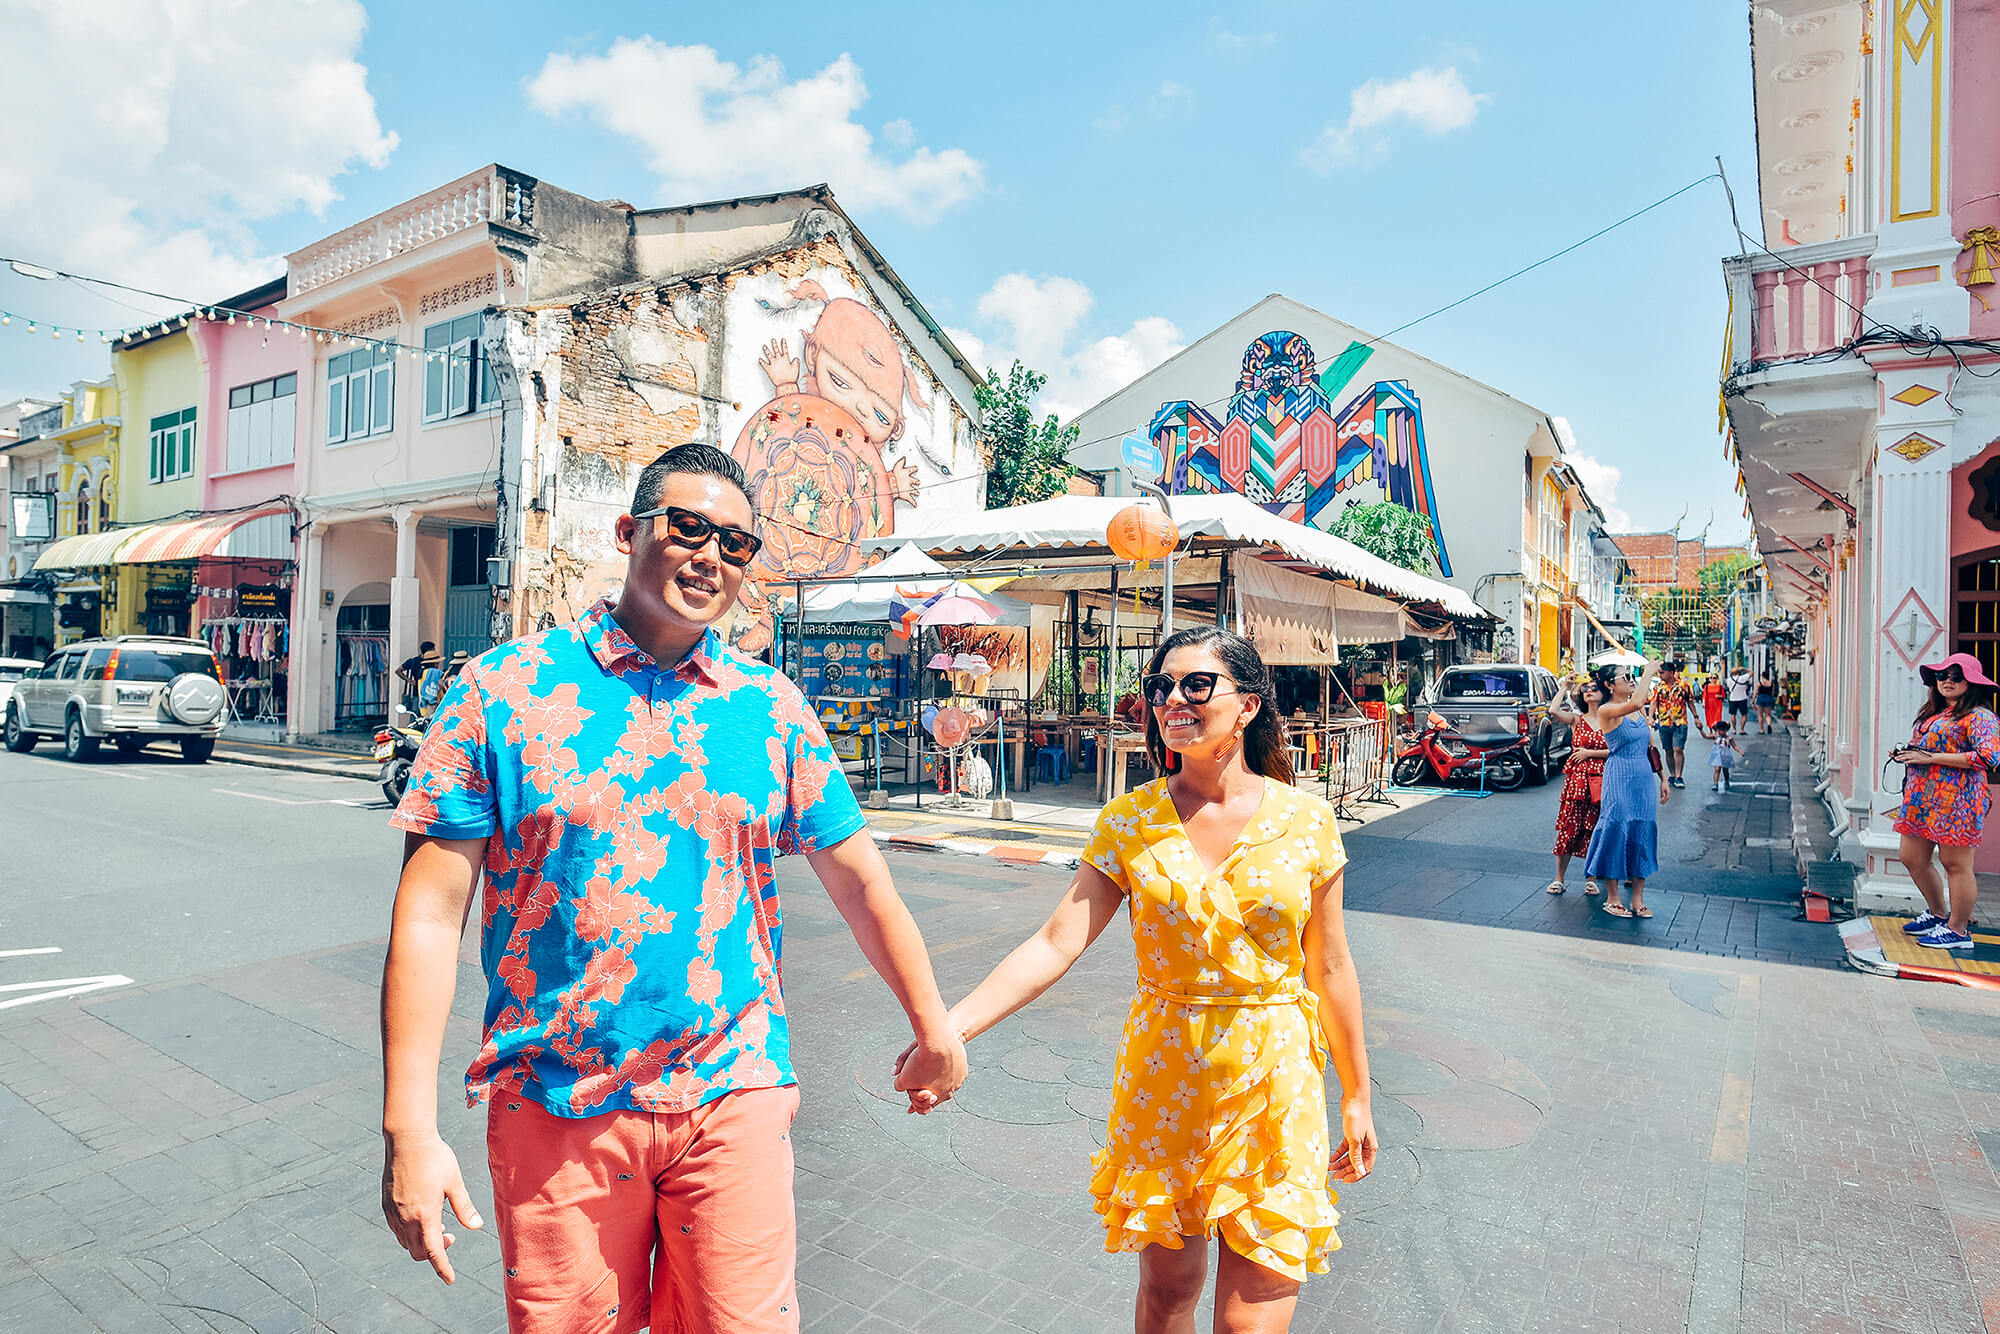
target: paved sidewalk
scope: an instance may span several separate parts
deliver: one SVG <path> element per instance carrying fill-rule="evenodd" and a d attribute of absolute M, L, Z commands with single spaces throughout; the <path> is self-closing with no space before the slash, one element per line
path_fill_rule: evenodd
<path fill-rule="evenodd" d="M 1345 1196 L 1344 1250 L 1307 1287 L 1295 1329 L 1971 1331 L 2000 1316 L 2000 1189 L 1986 1154 L 2000 1152 L 2000 1010 L 1978 995 L 1825 971 L 1357 911 L 1349 919 L 1367 1001 L 1383 1164 Z M 31 1331 L 494 1331 L 502 1326 L 491 1234 L 461 1234 L 458 1286 L 448 1290 L 394 1249 L 377 1216 L 375 1004 L 382 945 L 373 941 L 245 964 L 142 988 L 0 1012 L 0 1324 Z M 1117 926 L 1043 1002 L 974 1045 L 975 1080 L 938 1116 L 909 1118 L 887 1087 L 901 1020 L 801 862 L 783 862 L 788 992 L 806 1097 L 798 1128 L 802 1295 L 809 1331 L 1097 1331 L 1128 1326 L 1134 1261 L 1104 1254 L 1083 1184 L 1106 1110 L 1113 1043 L 1133 986 L 1130 944 Z M 891 855 L 949 996 L 964 993 L 1041 919 L 1067 873 L 970 859 Z M 444 1123 L 483 1206 L 489 1203 L 479 1116 L 460 1107 L 453 1072 L 440 1080 Z M 476 1043 L 477 976 L 467 961 L 447 1042 L 449 1071 L 461 1069 Z M 396 841 L 384 831 L 381 874 L 392 875 Z"/>

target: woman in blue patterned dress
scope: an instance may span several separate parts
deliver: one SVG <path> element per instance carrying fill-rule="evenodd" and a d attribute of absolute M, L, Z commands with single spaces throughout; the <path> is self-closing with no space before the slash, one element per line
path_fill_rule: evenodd
<path fill-rule="evenodd" d="M 1918 669 L 1930 692 L 1916 719 L 1911 744 L 1892 753 L 1891 759 L 1906 765 L 1901 815 L 1894 827 L 1901 837 L 1899 856 L 1926 902 L 1926 911 L 1902 929 L 1925 947 L 1969 951 L 1974 947 L 1968 928 L 1977 894 L 1973 863 L 1991 800 L 1988 790 L 1988 771 L 2000 763 L 2000 719 L 1982 703 L 1991 701 L 1994 685 L 1973 655 L 1960 653 Z"/>
<path fill-rule="evenodd" d="M 1652 732 L 1641 710 L 1649 697 L 1656 665 L 1649 662 L 1637 680 L 1615 666 L 1601 667 L 1596 676 L 1610 694 L 1598 710 L 1608 754 L 1602 774 L 1602 803 L 1586 859 L 1586 874 L 1605 886 L 1604 912 L 1617 917 L 1652 917 L 1642 898 L 1646 879 L 1657 870 L 1658 807 L 1669 801 L 1670 790 L 1666 778 L 1654 770 L 1648 755 Z M 1622 880 L 1630 886 L 1630 907 L 1620 901 L 1619 884 Z"/>

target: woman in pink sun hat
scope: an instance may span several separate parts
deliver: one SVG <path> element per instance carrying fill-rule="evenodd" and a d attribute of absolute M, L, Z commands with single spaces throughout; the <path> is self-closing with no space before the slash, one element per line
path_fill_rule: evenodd
<path fill-rule="evenodd" d="M 1996 686 L 1973 655 L 1958 653 L 1918 670 L 1930 693 L 1916 717 L 1911 744 L 1893 751 L 1889 759 L 1905 765 L 1901 816 L 1893 826 L 1901 837 L 1899 855 L 1925 901 L 1926 911 L 1902 929 L 1929 948 L 1969 951 L 1974 947 L 1968 928 L 1977 892 L 1973 863 L 1991 801 L 1988 791 L 1988 771 L 2000 763 L 2000 721 L 1988 706 Z"/>

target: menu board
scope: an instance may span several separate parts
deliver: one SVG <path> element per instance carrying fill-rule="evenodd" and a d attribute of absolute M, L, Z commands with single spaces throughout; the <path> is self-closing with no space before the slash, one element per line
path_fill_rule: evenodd
<path fill-rule="evenodd" d="M 895 699 L 905 694 L 906 662 L 904 656 L 891 654 L 886 646 L 887 626 L 881 623 L 855 622 L 808 623 L 805 627 L 800 671 L 793 673 L 806 697 L 829 697 Z M 791 631 L 784 644 L 788 654 L 795 651 L 797 631 Z"/>

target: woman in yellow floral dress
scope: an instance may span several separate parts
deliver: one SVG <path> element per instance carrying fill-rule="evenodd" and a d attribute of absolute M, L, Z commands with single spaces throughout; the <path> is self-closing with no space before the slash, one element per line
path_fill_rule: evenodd
<path fill-rule="evenodd" d="M 1330 805 L 1296 789 L 1268 672 L 1250 641 L 1208 626 L 1173 634 L 1159 647 L 1142 682 L 1149 752 L 1166 776 L 1106 806 L 1068 893 L 1043 927 L 952 1010 L 952 1019 L 970 1040 L 1052 986 L 1125 904 L 1133 926 L 1139 983 L 1120 1045 L 1106 1145 L 1094 1158 L 1090 1189 L 1107 1231 L 1106 1248 L 1140 1255 L 1136 1326 L 1141 1333 L 1190 1334 L 1206 1276 L 1210 1237 L 1219 1239 L 1215 1329 L 1231 1333 L 1286 1330 L 1306 1272 L 1325 1272 L 1338 1218 L 1327 1178 L 1356 1181 L 1371 1169 L 1376 1152 L 1358 985 L 1341 918 L 1342 846 Z M 1340 1130 L 1329 1135 L 1323 1070 L 1330 1057 L 1342 1088 Z"/>

